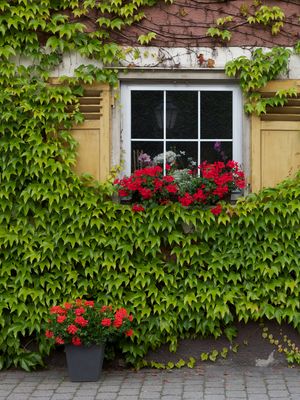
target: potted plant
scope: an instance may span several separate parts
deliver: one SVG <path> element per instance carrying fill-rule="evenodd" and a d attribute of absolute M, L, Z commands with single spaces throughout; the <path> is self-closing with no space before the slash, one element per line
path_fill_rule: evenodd
<path fill-rule="evenodd" d="M 119 308 L 114 310 L 112 306 L 100 305 L 93 301 L 77 299 L 77 300 L 54 306 L 50 308 L 50 314 L 46 328 L 45 335 L 54 344 L 65 345 L 66 356 L 69 376 L 71 381 L 96 381 L 100 378 L 104 355 L 105 344 L 110 341 L 122 336 L 130 337 L 134 333 L 131 327 L 132 317 L 125 308 Z"/>

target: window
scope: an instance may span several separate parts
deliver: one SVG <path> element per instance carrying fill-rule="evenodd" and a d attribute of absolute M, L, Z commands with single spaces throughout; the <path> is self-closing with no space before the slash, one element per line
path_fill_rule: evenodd
<path fill-rule="evenodd" d="M 138 159 L 141 152 L 146 153 L 152 158 L 163 153 L 163 165 L 166 166 L 166 152 L 171 151 L 182 155 L 182 163 L 188 163 L 187 159 L 198 165 L 205 160 L 209 162 L 232 159 L 242 163 L 241 155 L 242 109 L 242 101 L 239 87 L 231 85 L 183 85 L 175 84 L 155 85 L 151 84 L 147 85 L 125 84 L 122 88 L 122 138 L 125 157 L 125 173 L 129 174 L 138 167 Z"/>

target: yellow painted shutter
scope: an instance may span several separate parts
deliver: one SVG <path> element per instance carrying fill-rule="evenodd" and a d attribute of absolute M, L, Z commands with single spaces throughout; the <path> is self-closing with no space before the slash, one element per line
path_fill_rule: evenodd
<path fill-rule="evenodd" d="M 270 83 L 264 90 L 265 95 L 275 92 L 280 89 L 286 89 L 290 87 L 297 87 L 298 91 L 298 96 L 290 99 L 286 105 L 282 107 L 267 108 L 267 113 L 260 116 L 252 116 L 251 121 L 251 154 L 252 176 L 251 181 L 252 190 L 256 191 L 264 187 L 272 187 L 289 176 L 293 176 L 300 168 L 300 81 L 275 81 Z"/>
<path fill-rule="evenodd" d="M 95 85 L 85 86 L 84 92 L 84 96 L 80 98 L 80 109 L 85 117 L 85 121 L 80 125 L 76 125 L 72 130 L 72 134 L 79 144 L 77 151 L 77 162 L 74 170 L 79 174 L 86 173 L 92 174 L 95 179 L 103 181 L 108 177 L 110 166 L 110 157 L 111 147 L 110 143 L 111 115 L 111 93 L 109 85 L 99 84 L 93 84 Z"/>

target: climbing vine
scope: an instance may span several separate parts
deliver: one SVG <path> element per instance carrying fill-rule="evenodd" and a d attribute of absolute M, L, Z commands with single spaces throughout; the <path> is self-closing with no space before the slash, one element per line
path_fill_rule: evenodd
<path fill-rule="evenodd" d="M 299 329 L 299 258 L 295 257 L 299 235 L 299 177 L 277 189 L 250 198 L 235 209 L 230 206 L 218 217 L 200 210 L 187 210 L 173 205 L 151 209 L 142 216 L 133 214 L 130 208 L 110 201 L 111 189 L 109 182 L 103 185 L 76 176 L 72 170 L 75 160 L 76 144 L 69 131 L 73 124 L 83 122 L 77 98 L 83 94 L 82 83 L 90 83 L 95 80 L 115 85 L 117 81 L 116 65 L 126 56 L 126 51 L 118 44 L 124 28 L 134 28 L 143 20 L 145 9 L 156 4 L 156 0 L 0 0 L 0 242 L 0 369 L 16 365 L 28 370 L 41 363 L 49 348 L 43 339 L 41 327 L 50 305 L 72 298 L 83 297 L 126 306 L 133 312 L 139 310 L 137 321 L 139 329 L 129 345 L 121 344 L 128 361 L 133 362 L 143 358 L 150 347 L 156 348 L 166 341 L 174 352 L 179 337 L 191 337 L 195 334 L 219 336 L 230 327 L 235 318 L 245 321 L 265 316 L 270 319 L 287 320 Z M 246 85 L 247 73 L 242 64 L 257 72 L 261 68 L 271 78 L 286 68 L 288 55 L 282 49 L 272 53 L 272 59 L 265 58 L 269 71 L 262 68 L 263 53 L 255 53 L 260 62 L 240 60 L 226 68 L 230 75 L 240 74 L 242 82 L 253 103 L 253 93 L 263 82 L 257 74 L 250 87 Z M 62 78 L 62 84 L 50 85 L 49 76 L 61 64 L 64 54 L 75 51 L 84 57 L 99 61 L 99 67 L 88 63 L 77 68 L 73 77 Z M 147 31 L 137 35 L 138 41 L 144 44 L 157 40 L 158 35 Z M 182 224 L 191 224 L 197 227 L 189 236 L 183 233 Z M 263 111 L 262 106 L 252 105 L 254 111 Z M 233 22 L 219 21 L 220 27 Z M 275 23 L 282 22 L 277 14 Z M 216 353 L 207 355 L 215 358 Z"/>
<path fill-rule="evenodd" d="M 243 56 L 228 62 L 225 67 L 225 71 L 228 76 L 238 77 L 240 79 L 240 83 L 242 90 L 246 97 L 245 111 L 248 113 L 255 113 L 258 115 L 266 112 L 267 106 L 283 106 L 291 96 L 297 96 L 297 88 L 293 88 L 277 91 L 273 97 L 263 97 L 259 90 L 265 87 L 268 82 L 276 78 L 280 74 L 287 73 L 289 58 L 292 52 L 288 49 L 276 47 L 266 53 L 261 49 L 257 49 L 253 51 L 251 60 Z"/>

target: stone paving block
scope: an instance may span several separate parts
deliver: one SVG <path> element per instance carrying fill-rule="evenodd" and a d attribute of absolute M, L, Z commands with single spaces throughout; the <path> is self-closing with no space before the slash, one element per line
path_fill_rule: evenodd
<path fill-rule="evenodd" d="M 97 400 L 113 400 L 117 399 L 117 393 L 98 393 L 95 398 Z"/>
<path fill-rule="evenodd" d="M 140 400 L 145 399 L 146 400 L 155 399 L 161 399 L 161 393 L 159 392 L 151 392 L 153 393 L 147 392 L 142 392 L 139 394 L 139 398 Z"/>
<path fill-rule="evenodd" d="M 265 394 L 250 394 L 252 395 L 248 395 L 248 400 L 269 400 L 269 396 Z"/>
<path fill-rule="evenodd" d="M 121 386 L 120 391 L 120 395 L 124 395 L 135 396 L 139 394 L 140 390 L 140 388 L 123 389 Z"/>
<path fill-rule="evenodd" d="M 56 394 L 55 392 L 51 398 L 51 400 L 72 400 L 74 396 L 74 394 L 72 393 L 62 393 Z"/>
<path fill-rule="evenodd" d="M 138 400 L 139 398 L 138 394 L 137 396 L 125 396 L 119 395 L 117 398 L 117 400 Z"/>
<path fill-rule="evenodd" d="M 109 392 L 107 393 L 119 392 L 120 388 L 119 386 L 114 386 L 104 385 L 106 386 L 101 386 L 98 388 L 98 392 L 100 393 L 104 392 L 102 393 Z"/>
<path fill-rule="evenodd" d="M 30 399 L 31 395 L 25 394 L 21 394 L 17 393 L 19 394 L 11 394 L 6 397 L 7 400 L 26 400 Z"/>
<path fill-rule="evenodd" d="M 76 396 L 72 397 L 72 400 L 84 400 L 82 399 L 87 400 L 95 400 L 95 396 L 87 396 L 83 397 L 80 395 L 74 395 Z"/>
<path fill-rule="evenodd" d="M 227 390 L 226 389 L 226 393 L 225 391 L 227 397 L 240 397 L 247 396 L 246 391 L 244 390 L 238 390 L 234 391 L 230 390 L 231 391 Z"/>
<path fill-rule="evenodd" d="M 204 390 L 204 385 L 202 384 L 197 384 L 199 385 L 193 384 L 195 385 L 184 385 L 183 390 L 185 392 L 199 392 Z"/>
<path fill-rule="evenodd" d="M 35 397 L 42 396 L 46 395 L 49 396 L 54 394 L 54 390 L 34 390 L 31 395 L 32 396 L 34 395 Z"/>
<path fill-rule="evenodd" d="M 180 400 L 183 398 L 179 395 L 180 396 L 173 395 L 169 395 L 165 394 L 167 395 L 162 395 L 161 398 L 161 400 Z"/>
<path fill-rule="evenodd" d="M 205 394 L 205 397 L 204 395 L 205 400 L 224 400 L 225 398 L 225 396 L 220 394 Z"/>
<path fill-rule="evenodd" d="M 0 390 L 0 396 L 4 396 L 2 397 L 7 396 L 13 391 L 10 389 L 6 389 L 8 390 Z"/>
<path fill-rule="evenodd" d="M 70 394 L 75 393 L 78 389 L 75 387 L 65 387 L 59 386 L 55 391 L 56 394 L 65 394 L 63 393 Z"/>
<path fill-rule="evenodd" d="M 77 396 L 81 395 L 84 399 L 85 396 L 95 396 L 97 393 L 97 388 L 93 389 L 85 389 L 79 388 L 76 392 L 76 396 Z"/>
<path fill-rule="evenodd" d="M 183 400 L 202 400 L 204 399 L 204 395 L 199 393 L 197 394 L 198 393 L 193 393 L 189 392 L 191 393 L 184 393 L 182 397 Z"/>
<path fill-rule="evenodd" d="M 285 398 L 286 400 L 289 396 L 289 395 L 288 391 L 284 390 L 278 391 L 280 390 L 276 391 L 270 390 L 268 392 L 269 396 L 276 398 L 282 398 L 280 399 Z"/>

